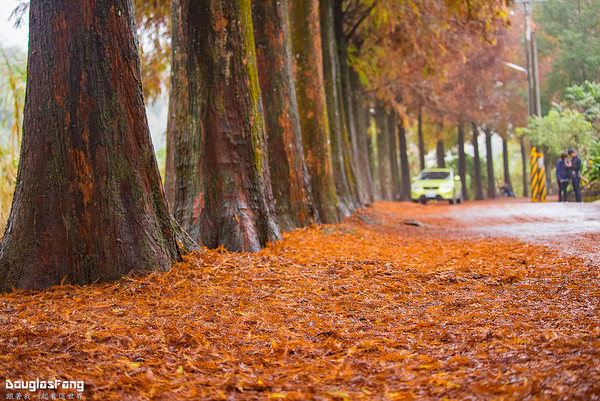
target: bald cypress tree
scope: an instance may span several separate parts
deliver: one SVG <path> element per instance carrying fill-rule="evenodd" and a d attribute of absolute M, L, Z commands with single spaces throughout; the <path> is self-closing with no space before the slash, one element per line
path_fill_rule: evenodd
<path fill-rule="evenodd" d="M 265 124 L 269 156 L 269 163 L 277 221 L 283 230 L 288 230 L 315 222 L 320 222 L 318 212 L 315 206 L 303 149 L 301 129 L 293 73 L 293 66 L 289 12 L 290 0 L 263 0 L 252 3 L 253 23 L 255 27 L 255 37 L 259 79 L 264 106 Z"/>
<path fill-rule="evenodd" d="M 257 251 L 271 239 L 280 238 L 279 228 L 276 223 L 268 163 L 268 153 L 265 138 L 262 104 L 258 79 L 250 0 L 172 0 L 173 35 L 172 44 L 173 53 L 167 146 L 167 186 L 174 215 L 195 240 L 210 248 L 223 246 L 232 251 Z"/>
<path fill-rule="evenodd" d="M 298 105 L 303 142 L 307 165 L 309 172 L 314 199 L 322 222 L 331 223 L 339 221 L 338 208 L 338 200 L 333 176 L 330 130 L 324 87 L 323 60 L 319 14 L 319 0 L 307 0 L 305 1 L 292 1 L 290 15 L 292 26 L 292 49 L 295 56 L 294 63 Z"/>
<path fill-rule="evenodd" d="M 0 248 L 0 290 L 6 291 L 12 288 L 37 289 L 63 283 L 79 284 L 116 280 L 129 272 L 164 271 L 180 258 L 176 235 L 165 201 L 147 124 L 142 93 L 137 37 L 131 0 L 102 0 L 81 3 L 64 0 L 31 0 L 30 5 L 30 26 L 28 72 L 21 155 L 16 189 L 8 223 Z"/>

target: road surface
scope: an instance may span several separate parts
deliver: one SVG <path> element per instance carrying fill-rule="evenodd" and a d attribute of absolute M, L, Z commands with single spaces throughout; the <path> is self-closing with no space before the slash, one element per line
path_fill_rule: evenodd
<path fill-rule="evenodd" d="M 583 259 L 600 267 L 600 202 L 586 203 L 561 203 L 555 202 L 533 203 L 527 198 L 503 199 L 479 202 L 467 202 L 462 205 L 448 205 L 444 203 L 432 203 L 422 207 L 419 211 L 423 215 L 416 218 L 434 227 L 451 228 L 460 232 L 490 237 L 501 237 L 512 238 L 538 245 L 543 245 Z"/>

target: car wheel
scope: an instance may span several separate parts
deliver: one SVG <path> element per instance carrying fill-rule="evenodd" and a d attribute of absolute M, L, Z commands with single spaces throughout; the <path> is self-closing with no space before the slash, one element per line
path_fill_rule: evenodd
<path fill-rule="evenodd" d="M 425 199 L 421 199 L 420 202 L 421 204 L 425 205 L 427 202 L 427 200 Z"/>

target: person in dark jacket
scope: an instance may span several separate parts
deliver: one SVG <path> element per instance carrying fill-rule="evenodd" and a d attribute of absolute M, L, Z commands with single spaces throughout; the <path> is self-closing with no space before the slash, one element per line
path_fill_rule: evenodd
<path fill-rule="evenodd" d="M 567 202 L 567 189 L 570 179 L 570 172 L 571 162 L 568 158 L 567 153 L 562 153 L 557 161 L 556 166 L 556 175 L 557 181 L 559 188 L 559 202 Z"/>
<path fill-rule="evenodd" d="M 582 202 L 581 189 L 580 190 L 581 178 L 581 172 L 580 174 L 581 166 L 581 160 L 574 149 L 569 149 L 568 153 L 572 159 L 571 162 L 571 169 L 570 167 L 573 189 L 575 194 L 576 202 Z"/>

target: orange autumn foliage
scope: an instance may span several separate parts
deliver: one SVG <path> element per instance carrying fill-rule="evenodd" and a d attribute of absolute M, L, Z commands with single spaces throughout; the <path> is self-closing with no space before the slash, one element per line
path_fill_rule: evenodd
<path fill-rule="evenodd" d="M 426 206 L 404 203 L 380 203 L 338 224 L 296 230 L 257 254 L 234 254 L 219 250 L 192 254 L 169 272 L 124 279 L 118 283 L 81 287 L 65 286 L 39 292 L 18 292 L 0 296 L 0 370 L 2 378 L 86 380 L 85 400 L 166 400 L 179 399 L 288 400 L 525 399 L 589 399 L 600 393 L 598 362 L 600 354 L 599 296 L 596 271 L 579 260 L 568 259 L 549 249 L 505 239 L 480 238 L 459 229 L 443 227 L 448 206 Z M 429 224 L 416 227 L 403 224 L 408 217 Z"/>

